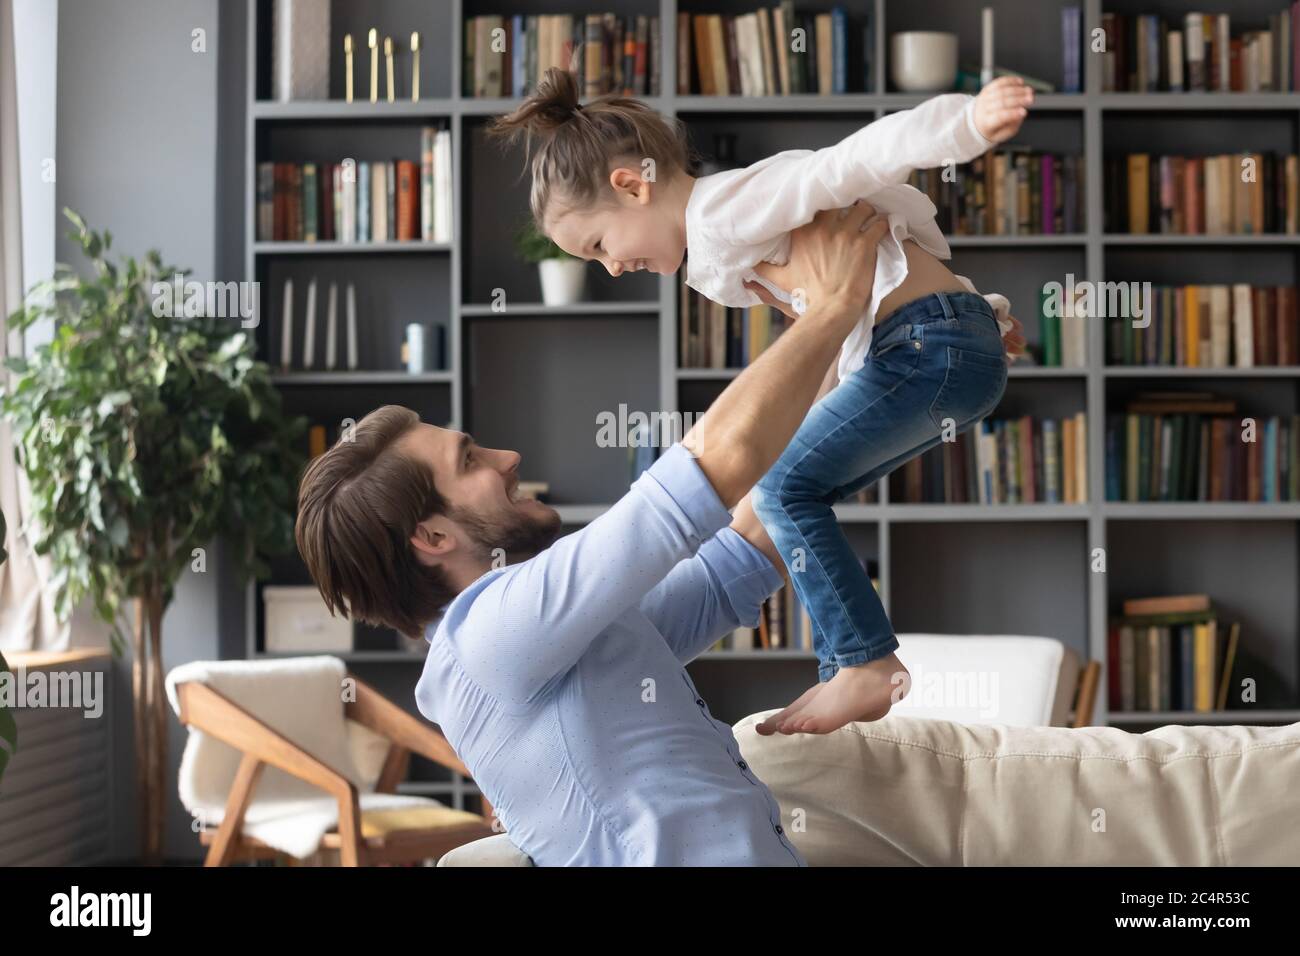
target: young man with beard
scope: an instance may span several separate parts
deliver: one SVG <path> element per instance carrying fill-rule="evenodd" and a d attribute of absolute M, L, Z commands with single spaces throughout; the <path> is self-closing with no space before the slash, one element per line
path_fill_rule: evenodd
<path fill-rule="evenodd" d="M 442 731 L 495 808 L 513 843 L 540 865 L 806 865 L 786 834 L 776 800 L 743 760 L 730 726 L 712 718 L 683 666 L 736 626 L 755 624 L 762 601 L 782 584 L 783 564 L 749 505 L 747 493 L 786 447 L 871 293 L 876 250 L 885 222 L 869 223 L 869 205 L 825 213 L 795 234 L 789 264 L 763 273 L 783 288 L 805 289 L 807 310 L 771 347 L 733 381 L 679 444 L 671 445 L 618 502 L 580 531 L 556 540 L 560 517 L 547 505 L 517 498 L 519 454 L 479 446 L 470 435 L 421 423 L 410 410 L 388 405 L 362 419 L 351 437 L 312 462 L 300 484 L 298 546 L 327 603 L 355 619 L 425 636 L 431 646 L 415 693 L 419 711 Z"/>

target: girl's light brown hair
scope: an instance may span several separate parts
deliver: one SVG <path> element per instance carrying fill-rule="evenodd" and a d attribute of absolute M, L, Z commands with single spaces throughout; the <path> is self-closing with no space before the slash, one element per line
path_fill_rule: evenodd
<path fill-rule="evenodd" d="M 580 104 L 577 80 L 571 72 L 554 67 L 548 69 L 535 90 L 514 112 L 496 119 L 488 128 L 489 135 L 513 144 L 522 140 L 531 166 L 532 179 L 530 205 L 534 219 L 544 233 L 547 213 L 586 209 L 599 203 L 615 162 L 625 161 L 645 174 L 644 159 L 653 159 L 654 181 L 665 182 L 686 168 L 693 159 L 683 125 L 676 119 L 667 119 L 637 99 L 613 95 L 602 96 L 585 105 Z"/>

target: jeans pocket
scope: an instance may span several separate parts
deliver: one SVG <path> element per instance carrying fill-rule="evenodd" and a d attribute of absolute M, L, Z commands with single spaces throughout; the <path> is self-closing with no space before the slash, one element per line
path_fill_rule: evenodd
<path fill-rule="evenodd" d="M 930 416 L 936 427 L 943 428 L 946 419 L 951 419 L 960 427 L 984 417 L 995 408 L 1005 390 L 1008 374 L 1005 356 L 948 346 L 947 351 L 948 367 L 942 384 L 930 408 Z"/>
<path fill-rule="evenodd" d="M 874 340 L 870 348 L 869 357 L 871 361 L 901 362 L 911 369 L 915 367 L 923 347 L 923 327 L 918 324 L 902 323 L 890 329 L 878 339 Z"/>

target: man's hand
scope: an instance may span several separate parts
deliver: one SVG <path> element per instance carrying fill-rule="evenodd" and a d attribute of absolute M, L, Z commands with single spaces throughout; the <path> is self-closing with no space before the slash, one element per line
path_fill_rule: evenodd
<path fill-rule="evenodd" d="M 842 306 L 858 306 L 858 315 L 870 300 L 876 268 L 877 246 L 887 233 L 888 223 L 884 217 L 875 218 L 875 208 L 860 199 L 849 208 L 819 212 L 812 221 L 792 231 L 789 259 L 785 266 L 759 262 L 754 270 L 764 278 L 795 296 L 801 296 L 808 309 L 816 308 L 846 314 L 854 310 Z M 800 317 L 792 305 L 777 300 L 761 283 L 746 281 L 744 285 L 764 302 L 792 318 Z M 859 241 L 841 241 L 855 231 L 860 233 Z"/>
<path fill-rule="evenodd" d="M 1018 77 L 1002 77 L 994 80 L 982 89 L 975 100 L 974 113 L 975 125 L 982 136 L 996 144 L 1009 140 L 1018 132 L 1034 99 L 1033 89 Z"/>

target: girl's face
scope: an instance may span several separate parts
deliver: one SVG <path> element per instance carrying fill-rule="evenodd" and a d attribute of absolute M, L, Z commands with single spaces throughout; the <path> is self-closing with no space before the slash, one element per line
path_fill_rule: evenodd
<path fill-rule="evenodd" d="M 632 169 L 617 169 L 610 174 L 612 196 L 586 210 L 571 210 L 560 213 L 548 223 L 548 234 L 564 251 L 581 259 L 599 261 L 615 278 L 626 272 L 648 271 L 666 275 L 675 273 L 681 265 L 685 251 L 684 207 L 678 210 L 674 191 L 644 180 Z"/>

